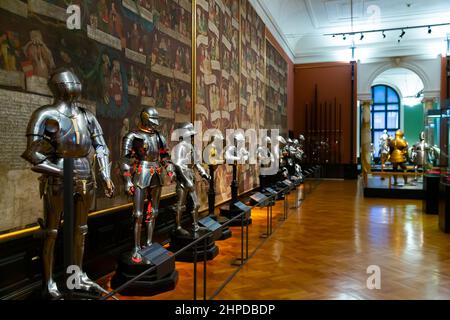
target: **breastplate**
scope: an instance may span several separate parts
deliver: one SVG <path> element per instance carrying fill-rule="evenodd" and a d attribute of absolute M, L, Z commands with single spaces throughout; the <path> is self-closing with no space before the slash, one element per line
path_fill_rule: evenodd
<path fill-rule="evenodd" d="M 64 114 L 60 113 L 55 117 L 49 118 L 46 122 L 46 127 L 50 134 L 55 145 L 56 155 L 59 158 L 83 158 L 88 156 L 91 146 L 92 146 L 91 139 L 86 118 L 83 113 L 79 112 L 77 115 L 70 117 Z"/>
<path fill-rule="evenodd" d="M 158 139 L 156 134 L 149 134 L 143 133 L 140 139 L 136 139 L 133 147 L 137 155 L 137 157 L 140 161 L 153 162 L 160 162 L 160 153 Z"/>

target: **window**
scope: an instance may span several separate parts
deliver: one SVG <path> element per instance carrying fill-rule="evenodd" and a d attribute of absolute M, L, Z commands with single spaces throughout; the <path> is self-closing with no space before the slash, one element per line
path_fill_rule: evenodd
<path fill-rule="evenodd" d="M 379 139 L 385 129 L 387 130 L 389 135 L 395 135 L 395 133 L 400 127 L 400 98 L 397 92 L 391 87 L 384 85 L 377 85 L 372 87 L 372 96 L 373 104 L 371 107 L 371 121 L 372 139 L 375 149 L 375 157 L 378 157 L 379 153 Z"/>

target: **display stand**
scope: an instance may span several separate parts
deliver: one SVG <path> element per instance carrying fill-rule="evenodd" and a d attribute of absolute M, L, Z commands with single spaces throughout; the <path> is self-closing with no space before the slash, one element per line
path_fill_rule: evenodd
<path fill-rule="evenodd" d="M 159 244 L 156 243 L 140 251 L 143 258 L 142 262 L 138 263 L 132 261 L 131 253 L 127 253 L 122 255 L 118 263 L 117 269 L 111 281 L 111 288 L 116 289 L 152 267 L 156 266 L 155 270 L 138 280 L 132 283 L 119 293 L 124 296 L 152 296 L 175 289 L 178 279 L 178 273 L 175 269 L 175 259 L 172 253 L 165 249 Z"/>
<path fill-rule="evenodd" d="M 232 166 L 233 170 L 233 179 L 231 185 L 232 198 L 230 202 L 220 208 L 220 214 L 225 217 L 231 220 L 242 213 L 242 209 L 235 205 L 239 202 L 238 196 L 238 192 L 237 169 L 237 164 L 235 161 Z M 244 225 L 248 225 L 252 224 L 251 211 L 244 220 Z M 237 226 L 241 225 L 241 221 L 236 221 L 230 225 Z"/>
<path fill-rule="evenodd" d="M 191 247 L 187 250 L 185 250 L 176 256 L 176 261 L 185 262 L 193 262 L 198 259 L 199 260 L 204 260 L 205 256 L 207 261 L 213 260 L 217 256 L 219 252 L 219 248 L 215 245 L 214 233 L 208 238 L 206 242 L 206 246 L 200 245 Z M 176 252 L 180 251 L 191 244 L 193 242 L 210 232 L 209 230 L 202 228 L 197 232 L 189 231 L 189 235 L 181 235 L 174 232 L 171 236 L 169 251 Z"/>
<path fill-rule="evenodd" d="M 74 207 L 74 195 L 73 180 L 74 160 L 71 158 L 65 158 L 64 161 L 63 177 L 64 189 L 63 193 L 64 205 L 64 215 L 63 217 L 64 221 L 63 228 L 64 266 L 64 270 L 68 270 L 68 268 L 74 264 L 74 230 L 75 226 Z M 64 271 L 65 277 L 64 276 L 65 284 L 64 299 L 69 300 L 73 298 L 73 290 L 67 288 L 68 278 L 70 275 Z"/>
<path fill-rule="evenodd" d="M 440 176 L 432 174 L 425 174 L 424 177 L 424 185 L 423 185 L 425 193 L 424 206 L 425 213 L 435 215 L 439 214 L 439 192 Z"/>
<path fill-rule="evenodd" d="M 208 199 L 209 216 L 207 220 L 212 219 L 216 221 L 220 225 L 226 224 L 230 220 L 224 216 L 215 216 L 215 201 L 216 197 L 215 186 L 215 172 L 219 165 L 209 165 L 209 173 L 211 178 L 209 182 Z M 220 236 L 214 240 L 218 241 L 222 241 L 231 238 L 232 232 L 228 226 L 222 228 Z M 200 222 L 203 226 L 209 228 L 212 222 L 208 221 L 202 221 L 203 219 Z M 211 230 L 214 231 L 216 230 Z"/>
<path fill-rule="evenodd" d="M 249 249 L 248 232 L 249 224 L 245 224 L 245 220 L 246 222 L 250 218 L 251 210 L 251 209 L 243 203 L 239 201 L 235 203 L 232 203 L 236 206 L 235 207 L 239 208 L 242 215 L 243 216 L 239 219 L 236 220 L 240 221 L 241 230 L 241 257 L 232 262 L 233 267 L 234 266 L 241 266 L 247 262 L 249 258 Z M 244 241 L 244 232 L 245 234 L 246 239 Z M 245 227 L 245 233 L 244 230 L 244 225 Z M 245 250 L 244 247 L 244 243 L 245 245 Z"/>
<path fill-rule="evenodd" d="M 448 184 L 440 183 L 439 202 L 439 226 L 442 231 L 446 233 L 450 233 L 450 185 Z"/>

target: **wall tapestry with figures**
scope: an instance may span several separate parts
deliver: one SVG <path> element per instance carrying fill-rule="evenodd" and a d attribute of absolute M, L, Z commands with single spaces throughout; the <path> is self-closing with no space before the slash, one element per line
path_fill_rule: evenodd
<path fill-rule="evenodd" d="M 39 107 L 51 103 L 52 98 L 46 82 L 54 68 L 65 67 L 72 69 L 83 82 L 82 103 L 97 115 L 110 148 L 114 182 L 118 191 L 112 201 L 105 199 L 100 185 L 93 211 L 107 209 L 130 203 L 130 199 L 124 194 L 122 178 L 119 171 L 120 150 L 123 135 L 136 126 L 138 115 L 143 106 L 156 106 L 162 118 L 161 131 L 168 139 L 177 124 L 192 120 L 192 67 L 196 72 L 195 119 L 202 121 L 203 129 L 217 128 L 224 132 L 227 128 L 286 129 L 286 66 L 284 61 L 266 42 L 264 24 L 248 0 L 197 0 L 196 65 L 192 64 L 192 2 L 187 0 L 0 0 L 0 141 L 2 148 L 0 159 L 0 182 L 2 189 L 0 193 L 0 234 L 34 225 L 42 213 L 37 174 L 32 173 L 27 163 L 20 157 L 26 146 L 25 130 L 31 113 Z M 223 165 L 216 172 L 217 203 L 230 199 L 231 167 Z M 251 190 L 258 185 L 258 173 L 255 165 L 245 165 L 240 168 L 240 192 Z M 68 30 L 66 26 L 66 7 L 75 3 L 81 7 L 81 30 Z M 202 207 L 207 208 L 207 183 L 199 183 Z M 167 185 L 163 193 L 172 194 L 175 185 Z M 269 57 L 266 64 L 266 45 Z"/>
<path fill-rule="evenodd" d="M 228 128 L 240 128 L 239 115 L 239 23 L 239 0 L 219 0 L 215 1 L 197 0 L 197 36 L 196 40 L 197 50 L 197 57 L 196 76 L 197 80 L 196 93 L 196 120 L 201 121 L 204 130 L 214 128 L 219 129 L 222 133 Z M 232 172 L 230 166 L 219 166 L 215 174 L 217 198 L 217 203 L 228 199 L 232 196 L 230 189 Z M 206 208 L 207 202 L 207 184 L 199 184 L 202 208 Z"/>
<path fill-rule="evenodd" d="M 1 216 L 0 223 L 0 232 L 21 228 L 34 224 L 42 214 L 37 175 L 30 172 L 29 166 L 20 157 L 26 146 L 25 131 L 31 113 L 40 106 L 51 103 L 51 95 L 47 86 L 47 79 L 54 68 L 67 67 L 73 70 L 83 83 L 83 103 L 96 114 L 105 133 L 105 137 L 111 152 L 113 178 L 117 191 L 113 201 L 104 199 L 100 186 L 95 206 L 91 209 L 95 211 L 130 203 L 123 191 L 123 184 L 119 169 L 120 151 L 122 136 L 136 125 L 138 115 L 143 106 L 155 106 L 162 117 L 161 131 L 168 139 L 177 122 L 191 121 L 192 105 L 191 67 L 192 3 L 186 0 L 80 0 L 76 1 L 56 0 L 1 0 L 0 5 L 0 117 L 2 153 L 0 165 L 2 191 L 0 197 Z M 82 30 L 70 31 L 66 26 L 68 4 L 79 4 L 82 15 Z M 166 185 L 164 194 L 174 192 L 174 185 Z"/>
<path fill-rule="evenodd" d="M 266 44 L 266 102 L 265 125 L 267 129 L 277 128 L 280 129 L 280 134 L 284 136 L 288 136 L 287 113 L 287 81 L 288 65 L 282 56 L 274 46 L 267 39 Z"/>
<path fill-rule="evenodd" d="M 266 43 L 265 26 L 262 20 L 252 6 L 249 0 L 241 0 L 240 5 L 240 11 L 241 19 L 240 23 L 241 37 L 241 44 L 240 101 L 240 126 L 246 129 L 250 128 L 257 129 L 267 129 L 264 122 L 265 118 L 265 55 Z M 239 192 L 244 192 L 252 189 L 258 186 L 259 182 L 259 171 L 257 166 L 251 165 L 243 165 L 240 168 Z"/>

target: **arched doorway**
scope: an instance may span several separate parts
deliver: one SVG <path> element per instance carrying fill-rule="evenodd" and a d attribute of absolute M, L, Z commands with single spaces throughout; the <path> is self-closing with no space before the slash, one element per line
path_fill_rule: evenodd
<path fill-rule="evenodd" d="M 371 142 L 374 148 L 374 158 L 377 159 L 379 154 L 379 139 L 385 129 L 390 135 L 394 135 L 396 130 L 401 129 L 405 132 L 406 139 L 412 144 L 416 142 L 425 126 L 425 112 L 423 103 L 424 97 L 424 83 L 417 73 L 407 68 L 391 68 L 379 74 L 374 80 L 371 87 L 372 91 L 371 120 L 370 128 L 371 132 Z"/>

